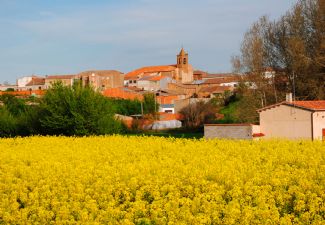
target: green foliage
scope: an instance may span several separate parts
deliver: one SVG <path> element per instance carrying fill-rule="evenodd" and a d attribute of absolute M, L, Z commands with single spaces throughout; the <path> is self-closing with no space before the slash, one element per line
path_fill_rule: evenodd
<path fill-rule="evenodd" d="M 7 94 L 5 94 L 1 96 L 1 99 L 8 110 L 10 114 L 15 115 L 13 116 L 18 116 L 26 112 L 26 108 L 27 108 L 25 103 L 24 100 L 16 98 L 17 97 Z"/>
<path fill-rule="evenodd" d="M 120 99 L 109 98 L 108 101 L 110 101 L 110 103 L 114 108 L 116 113 L 119 114 L 128 116 L 137 114 L 141 114 L 141 102 L 138 100 Z"/>
<path fill-rule="evenodd" d="M 238 109 L 239 101 L 234 101 L 236 102 L 232 102 L 222 108 L 219 112 L 224 115 L 224 118 L 220 120 L 216 121 L 219 123 L 236 123 L 238 122 L 238 118 L 237 117 L 236 112 Z"/>
<path fill-rule="evenodd" d="M 152 115 L 156 114 L 159 108 L 159 104 L 157 103 L 155 94 L 149 93 L 147 93 L 143 95 L 144 99 L 143 102 L 143 106 L 144 114 L 152 114 Z"/>
<path fill-rule="evenodd" d="M 113 116 L 115 112 L 112 104 L 104 97 L 99 93 L 95 92 L 91 87 L 82 87 L 79 85 L 75 85 L 71 88 L 65 86 L 61 83 L 55 83 L 50 90 L 47 91 L 40 106 L 41 110 L 40 122 L 43 129 L 43 134 L 58 135 L 74 135 L 81 136 L 86 135 L 120 133 L 125 129 L 120 122 L 114 120 Z"/>
<path fill-rule="evenodd" d="M 13 92 L 14 90 L 14 88 L 8 88 L 4 91 L 9 92 Z"/>
<path fill-rule="evenodd" d="M 17 126 L 15 118 L 10 114 L 9 110 L 5 107 L 0 107 L 0 137 L 6 137 L 15 136 L 17 131 Z"/>

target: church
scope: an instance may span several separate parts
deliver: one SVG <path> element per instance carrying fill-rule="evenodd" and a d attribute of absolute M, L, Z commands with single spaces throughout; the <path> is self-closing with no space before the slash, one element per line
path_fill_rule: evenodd
<path fill-rule="evenodd" d="M 124 80 L 124 85 L 128 86 L 141 88 L 141 84 L 139 87 L 139 83 L 147 83 L 147 85 L 150 85 L 150 82 L 162 82 L 162 80 L 166 82 L 181 83 L 188 83 L 193 81 L 193 68 L 189 63 L 189 59 L 188 55 L 183 48 L 182 48 L 176 59 L 176 64 L 172 65 L 168 65 L 150 66 L 140 68 L 130 72 L 125 75 Z M 154 85 L 157 86 L 157 84 Z"/>

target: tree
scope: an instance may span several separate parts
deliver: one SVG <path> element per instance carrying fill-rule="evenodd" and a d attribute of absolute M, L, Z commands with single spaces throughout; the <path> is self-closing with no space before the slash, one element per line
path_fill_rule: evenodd
<path fill-rule="evenodd" d="M 187 106 L 181 109 L 180 112 L 184 117 L 185 118 L 184 122 L 185 127 L 190 128 L 197 128 L 203 125 L 204 123 L 214 121 L 212 120 L 216 118 L 215 117 L 217 110 L 215 106 L 210 102 L 198 101 L 198 102 L 190 104 Z"/>
<path fill-rule="evenodd" d="M 302 100 L 307 99 L 325 99 L 325 11 L 325 0 L 299 0 L 295 6 L 279 19 L 275 21 L 269 21 L 266 17 L 262 17 L 258 22 L 254 23 L 244 37 L 240 56 L 232 59 L 234 65 L 234 70 L 238 70 L 238 66 L 242 72 L 247 74 L 247 80 L 253 82 L 256 86 L 256 90 L 254 94 L 260 99 L 262 106 L 284 100 L 285 92 L 295 92 L 297 98 Z M 272 80 L 263 78 L 263 73 L 266 67 L 274 68 L 275 72 Z M 287 86 L 282 84 L 287 82 Z"/>
<path fill-rule="evenodd" d="M 9 110 L 5 107 L 0 107 L 0 137 L 11 137 L 16 135 L 17 130 L 17 126 L 15 118 L 10 114 Z"/>
<path fill-rule="evenodd" d="M 107 99 L 99 93 L 94 91 L 91 87 L 82 87 L 81 85 L 75 84 L 72 88 L 64 86 L 62 83 L 55 83 L 46 93 L 40 105 L 41 110 L 40 117 L 40 121 L 42 128 L 43 134 L 58 135 L 75 135 L 80 136 L 84 135 L 105 134 L 118 133 L 123 132 L 123 127 L 121 122 L 114 120 L 114 111 L 113 107 Z"/>
<path fill-rule="evenodd" d="M 159 105 L 156 100 L 156 96 L 155 93 L 147 93 L 143 95 L 143 108 L 144 114 L 150 114 L 154 116 L 155 116 L 159 108 Z"/>
<path fill-rule="evenodd" d="M 26 112 L 27 108 L 26 104 L 25 104 L 24 100 L 16 98 L 15 96 L 7 94 L 5 94 L 1 96 L 1 99 L 9 112 L 11 114 L 14 116 L 18 116 Z"/>

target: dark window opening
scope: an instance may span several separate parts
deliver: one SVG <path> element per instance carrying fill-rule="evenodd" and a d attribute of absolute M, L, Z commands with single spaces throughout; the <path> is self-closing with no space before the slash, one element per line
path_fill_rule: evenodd
<path fill-rule="evenodd" d="M 186 58 L 183 59 L 183 64 L 186 64 Z"/>

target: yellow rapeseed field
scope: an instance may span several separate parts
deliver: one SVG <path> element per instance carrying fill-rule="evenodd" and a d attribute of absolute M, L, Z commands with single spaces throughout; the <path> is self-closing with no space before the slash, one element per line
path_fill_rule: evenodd
<path fill-rule="evenodd" d="M 7 139 L 0 139 L 0 224 L 312 224 L 325 224 L 325 147 L 323 142 L 295 141 L 263 141 L 195 140 L 153 137 L 136 137 L 109 136 L 101 137 L 68 138 L 64 137 L 38 137 Z"/>

